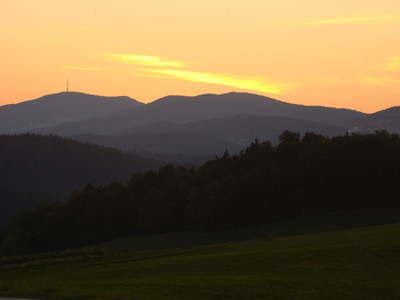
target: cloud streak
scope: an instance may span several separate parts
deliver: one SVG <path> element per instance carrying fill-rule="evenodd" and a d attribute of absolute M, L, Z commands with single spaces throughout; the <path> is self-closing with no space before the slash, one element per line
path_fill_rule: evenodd
<path fill-rule="evenodd" d="M 88 71 L 108 71 L 111 69 L 100 67 L 82 66 L 63 66 L 62 68 L 67 70 L 71 70 Z"/>
<path fill-rule="evenodd" d="M 252 77 L 228 74 L 203 72 L 188 70 L 185 62 L 181 61 L 164 59 L 157 56 L 153 56 L 130 54 L 106 54 L 124 64 L 136 66 L 135 71 L 135 76 L 163 79 L 176 79 L 185 81 L 210 84 L 223 86 L 252 91 L 255 91 L 269 94 L 280 95 L 284 94 L 289 89 L 299 84 L 290 84 L 277 82 L 264 77 Z M 64 66 L 63 69 L 85 71 L 110 71 L 111 69 L 101 67 L 83 66 Z"/>
<path fill-rule="evenodd" d="M 128 64 L 137 65 L 147 66 L 152 67 L 164 67 L 181 68 L 185 66 L 185 63 L 182 61 L 167 60 L 160 58 L 162 57 L 154 56 L 141 55 L 131 54 L 108 54 L 108 56 L 109 56 L 116 59 L 120 62 Z"/>
<path fill-rule="evenodd" d="M 400 14 L 396 14 L 398 15 L 375 16 L 365 17 L 359 17 L 337 18 L 331 18 L 315 20 L 305 22 L 296 24 L 298 26 L 309 26 L 318 25 L 341 24 L 349 24 L 368 23 L 379 22 L 400 21 Z"/>
<path fill-rule="evenodd" d="M 143 69 L 143 71 L 158 75 L 162 75 L 171 78 L 179 79 L 192 82 L 206 83 L 231 87 L 247 90 L 255 91 L 272 94 L 281 95 L 292 85 L 275 83 L 266 79 L 261 79 L 247 78 L 230 75 L 213 73 L 200 72 L 184 70 L 168 69 L 156 69 Z"/>

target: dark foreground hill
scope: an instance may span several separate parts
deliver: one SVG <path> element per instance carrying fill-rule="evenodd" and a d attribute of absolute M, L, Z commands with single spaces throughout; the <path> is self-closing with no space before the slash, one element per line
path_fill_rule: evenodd
<path fill-rule="evenodd" d="M 216 231 L 227 228 L 236 228 L 257 224 L 266 224 L 279 220 L 328 212 L 378 208 L 395 209 L 400 208 L 397 185 L 400 179 L 400 136 L 386 132 L 364 135 L 348 135 L 329 138 L 308 132 L 302 137 L 298 134 L 286 131 L 281 135 L 279 144 L 274 146 L 269 142 L 254 142 L 248 148 L 236 155 L 225 154 L 221 157 L 209 161 L 197 168 L 185 168 L 171 165 L 162 167 L 158 171 L 135 175 L 125 184 L 121 183 L 99 186 L 87 186 L 74 194 L 66 204 L 58 205 L 39 206 L 16 221 L 4 239 L 3 248 L 12 253 L 23 253 L 76 247 L 127 235 L 190 230 Z"/>
<path fill-rule="evenodd" d="M 4 224 L 6 217 L 14 214 L 16 209 L 52 199 L 67 199 L 69 193 L 85 184 L 104 184 L 128 179 L 133 173 L 159 167 L 159 162 L 120 152 L 116 150 L 94 145 L 84 144 L 59 137 L 30 135 L 26 134 L 14 136 L 0 136 L 0 224 Z"/>
<path fill-rule="evenodd" d="M 61 123 L 85 120 L 104 116 L 121 111 L 138 107 L 144 104 L 127 97 L 106 97 L 73 92 L 62 93 L 47 95 L 37 99 L 10 105 L 0 106 L 0 134 L 5 134 L 24 133 L 36 128 L 54 126 Z"/>
<path fill-rule="evenodd" d="M 212 246 L 181 249 L 114 251 L 100 247 L 25 257 L 3 258 L 0 262 L 0 296 L 29 297 L 37 299 L 109 299 L 192 300 L 242 299 L 250 300 L 271 299 L 399 299 L 398 276 L 400 261 L 398 257 L 400 226 L 396 225 L 381 226 L 335 232 L 279 237 L 269 235 L 242 242 L 217 244 Z M 158 243 L 162 244 L 162 236 L 156 236 Z"/>
<path fill-rule="evenodd" d="M 109 135 L 120 134 L 134 128 L 153 123 L 161 122 L 184 123 L 212 119 L 230 117 L 243 114 L 252 115 L 276 116 L 311 121 L 326 124 L 344 127 L 354 120 L 363 116 L 364 114 L 354 110 L 325 107 L 296 105 L 258 95 L 243 93 L 229 93 L 220 95 L 208 94 L 194 97 L 174 96 L 165 97 L 158 100 L 142 106 L 137 109 L 127 110 L 100 118 L 78 122 L 70 122 L 51 127 L 41 129 L 35 132 L 46 134 L 56 134 L 66 136 L 70 136 L 84 134 L 92 134 Z"/>

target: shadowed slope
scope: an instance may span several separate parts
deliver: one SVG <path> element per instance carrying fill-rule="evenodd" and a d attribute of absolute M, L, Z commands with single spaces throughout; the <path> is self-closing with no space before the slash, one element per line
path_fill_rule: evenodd
<path fill-rule="evenodd" d="M 134 155 L 122 153 L 117 150 L 94 145 L 84 144 L 75 141 L 57 137 L 49 137 L 32 135 L 0 136 L 0 226 L 6 224 L 7 218 L 14 215 L 17 210 L 48 200 L 54 200 L 67 199 L 72 191 L 86 184 L 104 184 L 122 180 L 127 180 L 133 173 L 147 170 L 151 168 L 157 168 L 162 164 L 156 161 L 139 157 Z"/>

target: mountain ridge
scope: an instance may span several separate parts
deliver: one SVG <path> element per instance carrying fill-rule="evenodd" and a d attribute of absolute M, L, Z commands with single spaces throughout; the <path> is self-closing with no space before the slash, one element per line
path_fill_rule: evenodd
<path fill-rule="evenodd" d="M 127 130 L 155 122 L 161 122 L 165 121 L 179 123 L 184 123 L 233 116 L 243 114 L 278 116 L 317 122 L 338 126 L 349 124 L 355 119 L 362 117 L 364 114 L 360 112 L 352 110 L 313 106 L 305 106 L 283 102 L 278 100 L 259 95 L 244 93 L 227 93 L 225 94 L 206 94 L 192 97 L 180 96 L 170 96 L 164 97 L 152 102 L 134 109 L 129 109 L 93 119 L 74 122 L 65 123 L 52 127 L 43 128 L 34 132 L 45 134 L 56 134 L 68 136 L 83 134 L 118 134 Z"/>
<path fill-rule="evenodd" d="M 62 93 L 51 94 L 40 97 L 36 99 L 25 101 L 19 103 L 0 106 L 0 134 L 5 134 L 10 133 L 14 134 L 26 132 L 35 128 L 54 126 L 61 123 L 93 118 L 107 115 L 107 114 L 123 110 L 127 108 L 133 108 L 142 105 L 140 102 L 125 96 L 112 97 L 108 97 L 75 92 L 60 92 Z"/>
<path fill-rule="evenodd" d="M 395 106 L 364 116 L 359 119 L 355 120 L 353 123 L 354 128 L 359 132 L 370 132 L 376 130 L 385 130 L 396 133 L 400 133 L 400 106 Z"/>
<path fill-rule="evenodd" d="M 208 93 L 195 96 L 173 95 L 165 96 L 145 104 L 125 96 L 107 97 L 75 92 L 63 92 L 48 95 L 35 99 L 12 105 L 0 106 L 0 133 L 9 134 L 28 132 L 66 136 L 87 135 L 118 135 L 154 123 L 174 123 L 179 124 L 245 115 L 273 116 L 320 123 L 325 125 L 342 127 L 353 132 L 365 132 L 383 129 L 400 133 L 400 115 L 398 106 L 369 114 L 346 108 L 338 108 L 323 106 L 310 106 L 290 103 L 261 95 L 239 92 L 232 92 L 221 94 Z M 20 117 L 15 111 L 21 111 Z"/>

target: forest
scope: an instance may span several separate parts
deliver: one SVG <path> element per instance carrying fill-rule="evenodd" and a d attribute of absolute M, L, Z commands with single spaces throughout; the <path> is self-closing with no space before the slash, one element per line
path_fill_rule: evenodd
<path fill-rule="evenodd" d="M 211 160 L 198 167 L 185 167 L 174 165 L 167 165 L 156 170 L 133 174 L 128 181 L 99 185 L 87 185 L 71 194 L 68 201 L 40 204 L 18 216 L 11 225 L 2 233 L 0 250 L 2 255 L 9 255 L 75 248 L 124 236 L 179 231 L 212 231 L 261 224 L 266 224 L 279 220 L 333 211 L 348 211 L 356 209 L 400 208 L 397 184 L 400 179 L 400 135 L 380 131 L 370 134 L 349 134 L 332 138 L 309 132 L 303 135 L 288 131 L 281 133 L 278 145 L 256 140 L 239 154 L 231 155 L 227 151 L 221 156 Z"/>

